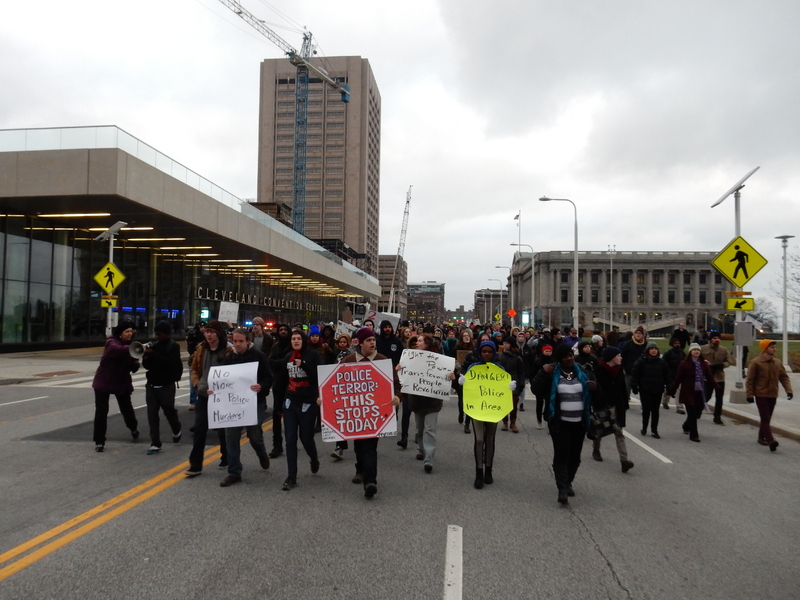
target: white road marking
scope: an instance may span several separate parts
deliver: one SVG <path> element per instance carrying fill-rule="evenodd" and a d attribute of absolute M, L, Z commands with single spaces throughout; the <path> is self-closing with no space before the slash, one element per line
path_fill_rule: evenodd
<path fill-rule="evenodd" d="M 185 393 L 187 394 L 184 394 L 176 396 L 176 399 L 187 397 L 191 394 L 189 393 Z"/>
<path fill-rule="evenodd" d="M 646 450 L 660 460 L 665 463 L 672 464 L 672 461 L 661 454 L 644 443 L 634 436 L 623 430 L 625 437 L 634 442 L 641 447 Z"/>
<path fill-rule="evenodd" d="M 452 525 L 448 525 L 447 530 L 446 557 L 445 557 L 444 600 L 461 600 L 462 596 L 462 586 L 463 572 L 462 529 L 460 526 Z"/>
<path fill-rule="evenodd" d="M 0 404 L 0 406 L 5 406 L 10 405 L 27 402 L 36 400 L 49 398 L 49 396 L 41 396 L 43 397 L 38 397 L 27 399 L 9 402 L 4 403 Z"/>

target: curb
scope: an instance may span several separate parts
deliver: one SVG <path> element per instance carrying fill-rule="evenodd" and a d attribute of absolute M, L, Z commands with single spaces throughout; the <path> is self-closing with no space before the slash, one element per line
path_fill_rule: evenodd
<path fill-rule="evenodd" d="M 723 405 L 722 414 L 731 418 L 746 422 L 757 427 L 760 427 L 760 418 L 754 416 L 748 413 L 729 408 Z M 771 423 L 771 428 L 774 433 L 793 440 L 800 441 L 800 430 L 774 423 Z"/>
<path fill-rule="evenodd" d="M 40 381 L 42 378 L 13 378 L 9 379 L 0 379 L 0 386 L 13 385 L 24 383 L 32 381 Z"/>

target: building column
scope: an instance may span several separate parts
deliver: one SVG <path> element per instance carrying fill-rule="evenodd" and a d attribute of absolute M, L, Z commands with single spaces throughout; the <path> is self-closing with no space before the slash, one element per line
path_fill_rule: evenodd
<path fill-rule="evenodd" d="M 680 308 L 685 306 L 684 299 L 684 269 L 678 269 L 678 293 L 677 304 Z M 681 317 L 683 319 L 685 318 L 682 314 Z"/>

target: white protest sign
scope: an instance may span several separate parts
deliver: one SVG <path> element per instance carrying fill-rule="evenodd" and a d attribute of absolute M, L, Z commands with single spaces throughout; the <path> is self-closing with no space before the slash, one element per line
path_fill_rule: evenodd
<path fill-rule="evenodd" d="M 340 335 L 345 334 L 349 335 L 352 338 L 353 335 L 358 328 L 342 321 L 338 321 L 336 329 L 334 339 L 338 338 Z"/>
<path fill-rule="evenodd" d="M 224 365 L 211 367 L 208 378 L 208 421 L 210 429 L 216 429 L 239 426 L 258 425 L 257 407 L 257 392 L 250 390 L 251 386 L 257 383 L 258 362 L 252 362 L 235 365 Z"/>
<path fill-rule="evenodd" d="M 239 303 L 223 301 L 220 304 L 218 320 L 224 323 L 230 323 L 234 324 L 238 322 Z"/>
<path fill-rule="evenodd" d="M 375 326 L 374 330 L 379 334 L 380 323 L 385 320 L 388 320 L 392 325 L 394 331 L 396 331 L 399 324 L 401 315 L 394 313 L 382 313 L 372 310 L 368 310 L 362 323 L 368 319 L 372 320 Z"/>
<path fill-rule="evenodd" d="M 455 358 L 423 350 L 405 349 L 402 354 L 399 364 L 401 368 L 398 373 L 402 388 L 402 392 L 417 395 L 445 399 L 449 398 L 451 387 L 451 380 L 449 376 L 455 370 Z"/>

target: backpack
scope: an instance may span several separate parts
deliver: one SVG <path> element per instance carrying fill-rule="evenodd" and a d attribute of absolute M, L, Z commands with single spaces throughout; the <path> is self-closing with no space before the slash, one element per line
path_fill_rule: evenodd
<path fill-rule="evenodd" d="M 177 360 L 173 361 L 172 369 L 171 370 L 172 374 L 172 378 L 176 383 L 181 380 L 183 373 L 184 368 L 182 359 L 180 357 L 180 349 L 178 346 L 178 356 Z M 173 344 L 177 345 L 177 343 L 172 340 Z M 172 347 L 170 347 L 169 351 L 172 352 Z"/>

